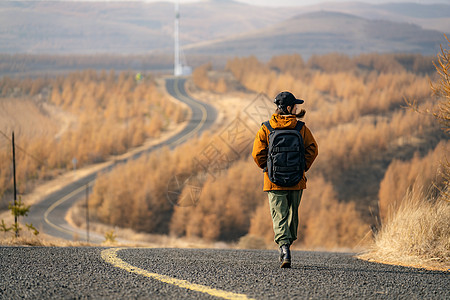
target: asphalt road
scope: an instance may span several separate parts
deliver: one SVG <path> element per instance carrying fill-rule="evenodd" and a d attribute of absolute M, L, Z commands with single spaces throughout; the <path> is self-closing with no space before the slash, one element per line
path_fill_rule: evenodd
<path fill-rule="evenodd" d="M 87 186 L 91 186 L 94 182 L 97 174 L 109 171 L 119 164 L 126 163 L 129 159 L 132 160 L 136 159 L 143 155 L 166 146 L 173 148 L 208 129 L 217 118 L 217 112 L 213 107 L 190 97 L 185 90 L 185 78 L 170 78 L 166 80 L 166 90 L 175 98 L 187 104 L 192 112 L 191 117 L 186 126 L 182 131 L 161 144 L 156 145 L 147 150 L 135 154 L 131 158 L 117 161 L 115 165 L 105 168 L 65 186 L 51 194 L 40 202 L 32 206 L 28 216 L 24 218 L 24 222 L 31 223 L 40 231 L 53 236 L 69 240 L 77 239 L 86 240 L 86 232 L 72 227 L 66 222 L 64 218 L 67 212 L 73 204 L 81 198 L 85 197 Z M 104 237 L 90 233 L 90 242 L 100 242 L 104 241 Z"/>
<path fill-rule="evenodd" d="M 132 248 L 122 249 L 89 247 L 85 248 L 4 247 L 0 249 L 0 299 L 77 299 L 81 298 L 98 299 L 262 299 L 450 299 L 450 278 L 448 273 L 377 264 L 357 260 L 349 254 L 293 251 L 293 269 L 280 269 L 276 251 L 264 250 L 217 250 L 195 249 L 152 249 Z"/>
<path fill-rule="evenodd" d="M 293 251 L 293 269 L 279 269 L 278 252 L 267 250 L 232 250 L 121 248 L 81 247 L 0 247 L 0 299 L 192 299 L 397 299 L 450 299 L 450 273 L 376 264 L 358 260 L 350 254 Z M 48 234 L 72 240 L 74 233 L 83 238 L 83 233 L 74 231 L 64 220 L 64 215 L 73 202 L 85 194 L 85 186 L 94 180 L 97 174 L 93 174 L 57 191 L 39 204 L 32 207 L 28 222 L 32 222 Z M 192 119 L 184 131 L 164 144 L 173 147 L 208 128 L 215 118 L 216 112 L 211 108 L 187 96 L 183 89 L 183 80 L 167 80 L 167 90 L 192 108 Z M 154 151 L 163 145 L 159 145 L 148 151 Z M 133 159 L 145 153 L 138 153 Z"/>

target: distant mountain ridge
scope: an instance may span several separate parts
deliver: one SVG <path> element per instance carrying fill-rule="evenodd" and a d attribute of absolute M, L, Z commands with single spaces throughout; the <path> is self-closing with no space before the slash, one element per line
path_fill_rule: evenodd
<path fill-rule="evenodd" d="M 372 4 L 357 2 L 342 2 L 340 3 L 327 3 L 326 8 L 327 11 L 332 11 L 351 14 L 372 20 L 385 20 L 402 23 L 410 23 L 418 25 L 426 29 L 431 29 L 441 31 L 446 33 L 450 33 L 450 4 L 427 4 L 427 5 L 415 3 L 394 3 Z M 304 8 L 303 12 L 306 13 L 324 9 L 319 5 L 313 5 Z"/>
<path fill-rule="evenodd" d="M 443 33 L 433 30 L 425 30 L 414 24 L 398 23 L 381 20 L 369 20 L 349 14 L 335 12 L 319 11 L 296 16 L 290 19 L 266 28 L 224 39 L 186 47 L 186 53 L 220 54 L 224 55 L 230 51 L 238 56 L 254 55 L 263 59 L 268 59 L 274 55 L 294 53 L 299 53 L 306 57 L 316 54 L 323 54 L 333 52 L 339 52 L 351 55 L 376 52 L 383 53 L 391 52 L 420 53 L 427 55 L 433 55 L 437 53 L 444 37 Z"/>
<path fill-rule="evenodd" d="M 205 2 L 184 4 L 180 6 L 180 39 L 186 54 L 199 54 L 236 56 L 253 54 L 263 58 L 278 54 L 295 52 L 307 56 L 316 53 L 339 52 L 354 54 L 365 52 L 411 52 L 435 55 L 444 39 L 443 32 L 450 33 L 450 4 L 423 5 L 410 3 L 373 5 L 355 2 L 347 3 L 329 3 L 325 12 L 322 6 L 284 8 L 267 8 L 249 5 L 229 0 L 213 0 Z M 99 53 L 130 54 L 167 53 L 173 50 L 173 35 L 174 7 L 172 2 L 66 2 L 30 1 L 0 1 L 0 53 L 65 54 L 94 54 Z"/>
<path fill-rule="evenodd" d="M 403 15 L 408 17 L 421 18 L 446 18 L 450 17 L 450 9 L 449 5 L 439 4 L 432 4 L 424 6 L 420 4 L 414 3 L 410 3 L 406 6 L 402 3 L 386 3 L 384 4 L 378 4 L 379 7 L 388 11 L 394 12 L 400 15 Z"/>

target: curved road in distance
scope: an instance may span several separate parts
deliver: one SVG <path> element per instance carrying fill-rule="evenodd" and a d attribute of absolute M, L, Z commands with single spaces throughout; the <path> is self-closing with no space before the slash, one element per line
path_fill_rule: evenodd
<path fill-rule="evenodd" d="M 65 220 L 66 213 L 75 202 L 85 196 L 87 185 L 92 186 L 98 174 L 103 172 L 112 170 L 117 164 L 125 163 L 129 160 L 133 160 L 138 158 L 143 155 L 166 146 L 173 148 L 208 129 L 213 124 L 217 117 L 217 112 L 213 107 L 190 97 L 185 90 L 186 78 L 170 78 L 166 80 L 166 91 L 175 98 L 187 104 L 192 112 L 191 117 L 186 126 L 181 132 L 161 143 L 141 152 L 137 153 L 129 158 L 118 161 L 116 164 L 107 167 L 65 186 L 48 196 L 40 202 L 32 206 L 28 216 L 24 218 L 24 222 L 33 224 L 39 231 L 52 236 L 69 240 L 73 240 L 75 236 L 80 240 L 87 240 L 86 231 L 77 229 L 70 226 Z M 90 233 L 90 242 L 100 242 L 104 241 L 104 237 Z"/>

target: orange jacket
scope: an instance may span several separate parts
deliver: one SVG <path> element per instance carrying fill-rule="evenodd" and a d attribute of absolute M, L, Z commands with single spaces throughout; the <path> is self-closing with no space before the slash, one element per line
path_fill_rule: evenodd
<path fill-rule="evenodd" d="M 266 168 L 268 151 L 268 141 L 269 131 L 266 126 L 262 125 L 255 137 L 252 154 L 252 156 L 258 166 L 263 169 Z M 310 130 L 304 125 L 300 131 L 303 138 L 305 149 L 306 168 L 305 172 L 310 168 L 318 153 L 318 146 Z M 285 115 L 273 114 L 271 119 L 269 121 L 271 125 L 274 129 L 281 128 L 294 128 L 298 122 L 294 115 Z M 306 177 L 304 173 L 301 180 L 297 185 L 290 187 L 282 187 L 275 184 L 270 181 L 267 172 L 264 172 L 264 191 L 277 190 L 297 190 L 306 189 Z"/>

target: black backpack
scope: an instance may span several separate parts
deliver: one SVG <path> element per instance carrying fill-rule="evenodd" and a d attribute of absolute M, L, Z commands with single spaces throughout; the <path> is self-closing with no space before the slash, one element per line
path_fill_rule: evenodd
<path fill-rule="evenodd" d="M 296 185 L 302 178 L 306 167 L 305 156 L 305 149 L 303 139 L 300 133 L 300 131 L 304 124 L 303 122 L 297 121 L 297 124 L 295 128 L 283 128 L 275 129 L 271 126 L 269 120 L 263 123 L 269 131 L 269 136 L 268 157 L 266 170 L 267 170 L 270 181 L 279 186 L 288 187 Z"/>

